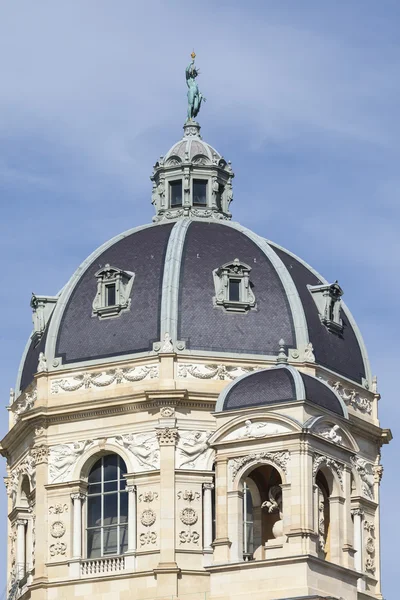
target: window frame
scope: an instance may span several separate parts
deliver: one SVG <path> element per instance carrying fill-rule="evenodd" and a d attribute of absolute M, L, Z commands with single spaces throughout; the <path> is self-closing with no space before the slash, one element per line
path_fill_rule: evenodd
<path fill-rule="evenodd" d="M 97 279 L 97 288 L 95 297 L 92 304 L 92 316 L 101 319 L 119 316 L 121 312 L 130 309 L 131 301 L 131 291 L 135 277 L 135 273 L 114 267 L 107 263 L 103 268 L 96 272 L 95 276 Z M 115 304 L 108 304 L 108 287 L 115 286 Z"/>
<path fill-rule="evenodd" d="M 209 187 L 208 182 L 208 178 L 195 177 L 197 178 L 192 178 L 191 185 L 191 195 L 192 201 L 191 203 L 193 208 L 198 207 L 203 208 L 208 206 L 209 205 L 208 196 L 208 189 Z M 195 203 L 194 198 L 194 188 L 195 182 L 199 182 L 204 183 L 205 187 L 205 202 L 203 203 Z"/>
<path fill-rule="evenodd" d="M 111 557 L 122 556 L 128 551 L 129 508 L 128 494 L 125 477 L 127 470 L 125 461 L 118 454 L 110 453 L 102 456 L 94 463 L 89 471 L 87 497 L 85 515 L 85 555 L 87 560 L 99 560 Z M 104 497 L 117 494 L 117 522 L 106 525 L 104 523 Z M 100 516 L 100 524 L 96 524 L 89 526 L 89 498 L 101 497 Z M 117 479 L 109 480 L 104 478 L 104 459 L 114 455 L 117 459 Z M 89 531 L 100 530 L 100 556 L 95 556 L 89 554 Z M 105 531 L 111 531 L 115 527 L 117 531 L 117 552 L 104 552 L 105 546 Z M 101 476 L 99 482 L 89 483 L 90 474 L 99 462 L 101 462 Z M 124 521 L 121 521 L 121 494 L 126 494 L 126 515 L 123 516 Z M 104 484 L 117 482 L 117 490 L 104 491 Z M 100 493 L 90 493 L 90 485 L 101 485 L 101 489 Z M 124 544 L 125 550 L 121 551 L 121 531 L 125 530 L 125 535 Z M 123 489 L 121 489 L 121 482 L 123 482 Z"/>
<path fill-rule="evenodd" d="M 179 178 L 168 180 L 168 204 L 171 209 L 180 208 L 182 208 L 184 199 L 184 195 L 183 182 L 182 178 L 177 177 Z M 177 184 L 180 183 L 181 191 L 181 202 L 178 204 L 172 204 L 172 190 L 173 184 Z"/>
<path fill-rule="evenodd" d="M 213 275 L 215 291 L 215 295 L 213 299 L 214 306 L 221 306 L 228 312 L 246 313 L 251 309 L 256 309 L 256 301 L 253 289 L 253 285 L 250 279 L 251 268 L 237 258 L 230 263 L 226 263 L 213 271 Z M 239 281 L 239 300 L 232 300 L 230 297 L 230 281 Z"/>

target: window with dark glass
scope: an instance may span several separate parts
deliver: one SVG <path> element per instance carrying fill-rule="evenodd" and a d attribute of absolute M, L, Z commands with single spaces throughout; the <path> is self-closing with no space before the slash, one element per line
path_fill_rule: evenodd
<path fill-rule="evenodd" d="M 240 300 L 240 287 L 241 281 L 237 279 L 229 279 L 229 300 L 235 302 L 239 302 Z"/>
<path fill-rule="evenodd" d="M 251 493 L 249 487 L 245 481 L 243 489 L 243 550 L 244 560 L 251 560 L 253 557 L 253 553 L 254 549 L 253 546 L 254 528 L 253 509 L 253 505 Z"/>
<path fill-rule="evenodd" d="M 220 184 L 218 190 L 218 191 L 216 194 L 216 204 L 218 209 L 221 210 L 222 210 L 222 197 L 224 190 L 224 186 Z"/>
<path fill-rule="evenodd" d="M 207 205 L 207 180 L 195 179 L 193 181 L 193 205 Z"/>
<path fill-rule="evenodd" d="M 109 284 L 111 285 L 106 285 L 106 306 L 114 306 L 116 303 L 116 288 L 115 284 Z"/>
<path fill-rule="evenodd" d="M 170 199 L 171 207 L 180 206 L 182 205 L 182 180 L 178 180 L 174 181 L 170 181 Z"/>
<path fill-rule="evenodd" d="M 91 469 L 88 480 L 87 525 L 87 558 L 96 558 L 116 554 L 123 554 L 127 549 L 128 507 L 128 499 L 126 489 L 126 481 L 123 476 L 127 471 L 125 463 L 118 455 L 110 454 L 99 459 Z"/>

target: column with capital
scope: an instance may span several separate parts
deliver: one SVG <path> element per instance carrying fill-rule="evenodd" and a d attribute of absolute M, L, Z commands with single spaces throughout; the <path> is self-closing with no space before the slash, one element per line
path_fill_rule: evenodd
<path fill-rule="evenodd" d="M 16 559 L 17 579 L 20 580 L 25 576 L 26 566 L 26 545 L 25 541 L 26 529 L 28 523 L 27 519 L 17 519 L 16 523 L 17 529 L 17 540 Z"/>
<path fill-rule="evenodd" d="M 137 533 L 137 488 L 135 484 L 128 483 L 126 487 L 126 491 L 128 494 L 128 547 L 125 556 L 125 565 L 128 570 L 135 570 L 136 568 Z"/>
<path fill-rule="evenodd" d="M 362 508 L 354 508 L 350 511 L 353 518 L 354 534 L 354 541 L 353 543 L 355 552 L 354 561 L 354 568 L 361 573 L 363 572 L 363 524 L 364 512 Z M 358 591 L 365 591 L 365 583 L 364 578 L 359 577 L 357 584 Z"/>
<path fill-rule="evenodd" d="M 71 494 L 71 496 L 73 503 L 73 539 L 72 558 L 76 560 L 80 560 L 82 556 L 82 504 L 85 498 L 84 494 L 80 492 Z"/>
<path fill-rule="evenodd" d="M 178 430 L 174 427 L 165 427 L 157 429 L 157 437 L 160 449 L 160 489 L 162 492 L 160 495 L 160 561 L 155 571 L 157 578 L 157 585 L 162 596 L 177 595 L 177 579 L 179 570 L 175 560 L 175 454 L 176 444 L 179 438 Z"/>
<path fill-rule="evenodd" d="M 213 543 L 212 535 L 213 525 L 212 502 L 212 491 L 214 488 L 214 483 L 203 483 L 203 513 L 204 529 L 203 546 L 203 550 L 208 553 L 212 553 L 212 541 Z"/>

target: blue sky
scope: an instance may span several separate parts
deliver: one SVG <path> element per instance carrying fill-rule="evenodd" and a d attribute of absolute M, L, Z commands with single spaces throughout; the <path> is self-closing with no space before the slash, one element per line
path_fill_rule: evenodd
<path fill-rule="evenodd" d="M 396 435 L 400 409 L 397 403 L 397 349 L 400 247 L 399 226 L 399 122 L 398 115 L 400 47 L 398 29 L 400 10 L 398 1 L 344 0 L 335 2 L 280 0 L 183 2 L 81 0 L 26 2 L 3 3 L 0 12 L 0 192 L 1 204 L 0 245 L 5 273 L 0 288 L 1 347 L 0 376 L 1 396 L 5 407 L 31 325 L 30 293 L 56 294 L 81 261 L 105 240 L 126 229 L 152 220 L 150 172 L 154 163 L 181 135 L 186 109 L 185 66 L 194 47 L 201 70 L 199 85 L 207 100 L 199 116 L 204 138 L 232 161 L 235 174 L 234 219 L 295 252 L 330 279 L 338 279 L 366 341 L 373 370 L 379 377 L 381 423 Z M 399 519 L 394 517 L 400 489 L 396 474 L 397 436 L 389 447 L 383 449 L 382 518 L 383 589 L 386 600 L 395 599 Z M 0 540 L 6 537 L 6 500 L 4 488 L 0 492 Z M 5 543 L 0 544 L 0 566 L 5 580 Z M 2 435 L 7 431 L 7 413 L 4 407 L 0 426 Z"/>

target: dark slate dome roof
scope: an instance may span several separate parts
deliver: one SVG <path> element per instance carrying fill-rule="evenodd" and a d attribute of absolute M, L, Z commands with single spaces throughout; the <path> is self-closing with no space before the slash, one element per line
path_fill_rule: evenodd
<path fill-rule="evenodd" d="M 342 416 L 347 417 L 347 411 L 343 402 L 336 392 L 325 383 L 315 377 L 301 372 L 290 366 L 280 365 L 272 368 L 244 375 L 227 386 L 219 396 L 216 407 L 217 412 L 253 407 L 259 407 L 302 400 L 306 400 Z"/>
<path fill-rule="evenodd" d="M 339 335 L 330 332 L 321 321 L 317 307 L 307 287 L 327 282 L 297 257 L 234 222 L 208 219 L 181 218 L 173 221 L 144 226 L 125 232 L 100 247 L 81 265 L 61 292 L 45 332 L 39 343 L 33 340 L 29 342 L 22 361 L 17 384 L 17 393 L 29 385 L 36 370 L 39 353 L 44 351 L 50 371 L 68 365 L 108 362 L 114 358 L 153 354 L 153 343 L 159 341 L 168 332 L 180 353 L 202 354 L 222 357 L 276 357 L 279 350 L 278 341 L 283 338 L 287 349 L 302 352 L 309 341 L 313 344 L 316 363 L 360 384 L 365 379 L 370 383 L 368 361 L 360 334 L 350 313 L 343 303 L 341 310 L 344 331 Z M 251 282 L 257 305 L 245 314 L 230 313 L 212 304 L 215 294 L 213 271 L 236 258 L 251 267 Z M 97 289 L 96 272 L 107 264 L 135 274 L 129 310 L 123 311 L 116 318 L 100 319 L 92 316 L 92 305 Z"/>

